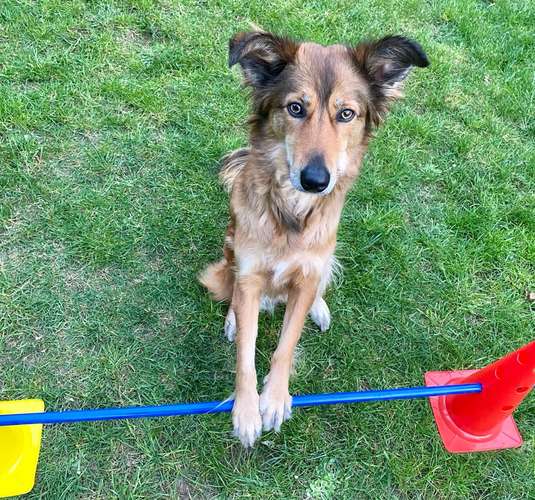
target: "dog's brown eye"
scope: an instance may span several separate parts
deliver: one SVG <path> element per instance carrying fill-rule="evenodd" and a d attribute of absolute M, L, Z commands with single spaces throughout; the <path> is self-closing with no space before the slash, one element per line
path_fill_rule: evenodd
<path fill-rule="evenodd" d="M 296 102 L 293 102 L 287 105 L 287 109 L 290 115 L 297 118 L 301 118 L 305 116 L 305 111 L 302 105 Z"/>
<path fill-rule="evenodd" d="M 351 121 L 354 117 L 356 113 L 352 110 L 348 108 L 347 108 L 340 111 L 337 116 L 337 120 L 340 122 L 347 122 Z"/>

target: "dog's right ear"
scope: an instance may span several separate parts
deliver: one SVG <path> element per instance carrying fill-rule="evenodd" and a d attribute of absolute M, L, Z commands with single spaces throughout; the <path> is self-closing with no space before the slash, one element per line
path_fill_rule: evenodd
<path fill-rule="evenodd" d="M 229 42 L 229 67 L 239 63 L 243 71 L 246 83 L 256 88 L 268 86 L 283 71 L 286 66 L 294 60 L 299 44 L 287 38 L 277 36 L 270 33 L 257 31 L 258 32 L 244 32 L 236 34 Z"/>

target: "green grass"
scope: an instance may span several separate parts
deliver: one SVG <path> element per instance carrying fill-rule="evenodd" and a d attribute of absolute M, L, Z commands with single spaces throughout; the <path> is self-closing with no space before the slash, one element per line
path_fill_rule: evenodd
<path fill-rule="evenodd" d="M 220 254 L 228 210 L 227 198 L 216 179 L 217 161 L 224 152 L 246 143 L 247 102 L 237 72 L 226 69 L 227 39 L 252 21 L 268 29 L 327 44 L 398 32 L 418 39 L 433 62 L 429 69 L 415 71 L 407 84 L 407 99 L 398 104 L 371 146 L 360 181 L 349 197 L 340 228 L 338 254 L 345 269 L 343 280 L 328 293 L 334 327 L 325 335 L 308 325 L 301 341 L 292 391 L 297 393 L 420 385 L 425 370 L 479 367 L 532 340 L 535 327 L 534 309 L 525 298 L 525 289 L 535 289 L 535 190 L 533 1 L 339 1 L 170 1 L 2 1 L 0 9 L 0 400 L 40 396 L 51 410 L 225 398 L 233 389 L 234 349 L 221 336 L 225 306 L 211 302 L 194 277 Z M 535 490 L 535 400 L 531 394 L 515 415 L 526 442 L 521 449 L 467 456 L 449 455 L 442 449 L 427 402 L 421 401 L 298 410 L 280 434 L 267 433 L 251 453 L 243 450 L 232 436 L 229 415 L 46 427 L 36 487 L 30 498 L 375 498 L 532 498 Z M 258 351 L 259 376 L 265 375 L 281 322 L 281 310 L 273 318 L 261 317 Z"/>

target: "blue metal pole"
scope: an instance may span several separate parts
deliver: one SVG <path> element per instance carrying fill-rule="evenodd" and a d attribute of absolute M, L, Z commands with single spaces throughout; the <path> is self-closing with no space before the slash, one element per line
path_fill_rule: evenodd
<path fill-rule="evenodd" d="M 47 424 L 139 418 L 218 413 L 232 411 L 233 400 L 205 402 L 152 406 L 82 410 L 71 410 L 55 412 L 46 412 L 0 415 L 0 426 L 36 424 Z M 345 392 L 294 396 L 292 400 L 292 407 L 300 407 L 324 405 L 420 398 L 457 394 L 479 393 L 482 389 L 481 383 L 465 384 L 427 387 L 402 388 L 353 392 Z"/>

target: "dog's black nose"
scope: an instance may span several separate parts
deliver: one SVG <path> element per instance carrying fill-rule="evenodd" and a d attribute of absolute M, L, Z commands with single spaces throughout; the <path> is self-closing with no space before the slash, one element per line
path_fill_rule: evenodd
<path fill-rule="evenodd" d="M 303 189 L 308 192 L 320 193 L 326 189 L 329 184 L 330 179 L 330 175 L 321 156 L 315 156 L 301 172 L 300 178 Z"/>

